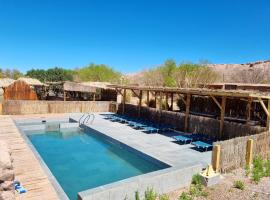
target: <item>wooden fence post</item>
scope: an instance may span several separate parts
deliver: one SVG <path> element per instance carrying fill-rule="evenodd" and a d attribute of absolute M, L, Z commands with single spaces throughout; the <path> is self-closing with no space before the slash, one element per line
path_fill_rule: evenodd
<path fill-rule="evenodd" d="M 212 166 L 215 172 L 218 172 L 220 169 L 220 152 L 221 148 L 220 145 L 216 145 L 213 147 L 212 156 Z"/>
<path fill-rule="evenodd" d="M 247 142 L 246 151 L 246 165 L 249 166 L 252 164 L 253 158 L 253 139 L 249 139 Z"/>

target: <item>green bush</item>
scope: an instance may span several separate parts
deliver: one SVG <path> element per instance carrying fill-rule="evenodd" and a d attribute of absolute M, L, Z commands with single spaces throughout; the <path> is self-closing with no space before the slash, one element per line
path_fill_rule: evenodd
<path fill-rule="evenodd" d="M 182 193 L 179 197 L 179 200 L 193 200 L 193 197 L 188 194 L 189 193 L 183 192 Z"/>
<path fill-rule="evenodd" d="M 266 159 L 265 166 L 265 175 L 266 177 L 270 177 L 270 159 L 268 159 L 267 161 Z"/>
<path fill-rule="evenodd" d="M 168 195 L 164 194 L 159 196 L 159 200 L 169 200 L 169 199 Z"/>
<path fill-rule="evenodd" d="M 153 189 L 154 188 L 147 188 L 147 190 L 145 192 L 145 200 L 156 200 L 158 195 L 157 194 Z"/>
<path fill-rule="evenodd" d="M 135 193 L 135 200 L 140 200 L 139 192 L 137 190 Z"/>
<path fill-rule="evenodd" d="M 195 174 L 194 176 L 193 174 L 192 181 L 191 183 L 195 185 L 203 185 L 203 183 L 200 175 L 199 174 Z"/>
<path fill-rule="evenodd" d="M 254 161 L 253 162 L 252 178 L 253 181 L 258 184 L 262 177 L 264 177 L 265 173 L 264 172 L 264 163 L 263 159 L 259 157 L 255 157 Z"/>
<path fill-rule="evenodd" d="M 238 180 L 234 182 L 234 187 L 238 189 L 243 190 L 245 189 L 245 186 L 243 182 L 239 180 Z"/>

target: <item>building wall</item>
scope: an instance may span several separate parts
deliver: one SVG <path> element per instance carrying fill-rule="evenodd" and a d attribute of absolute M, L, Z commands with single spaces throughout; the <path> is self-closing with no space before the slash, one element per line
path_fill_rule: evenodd
<path fill-rule="evenodd" d="M 38 99 L 37 95 L 35 91 L 31 89 L 31 86 L 27 84 L 23 81 L 15 81 L 15 82 L 4 89 L 4 100 L 38 100 Z"/>
<path fill-rule="evenodd" d="M 18 115 L 23 114 L 36 114 L 57 113 L 61 113 L 82 112 L 104 112 L 113 111 L 112 108 L 113 110 L 112 102 L 108 101 L 41 101 L 19 100 L 9 100 L 3 102 L 3 114 L 11 114 L 9 115 L 16 114 Z"/>

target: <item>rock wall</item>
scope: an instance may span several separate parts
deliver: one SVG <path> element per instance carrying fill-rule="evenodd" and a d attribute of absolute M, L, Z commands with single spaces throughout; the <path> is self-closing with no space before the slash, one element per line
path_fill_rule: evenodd
<path fill-rule="evenodd" d="M 15 199 L 15 192 L 13 187 L 14 175 L 15 177 L 12 164 L 11 154 L 10 150 L 5 142 L 1 141 L 0 142 L 0 200 L 11 200 Z"/>

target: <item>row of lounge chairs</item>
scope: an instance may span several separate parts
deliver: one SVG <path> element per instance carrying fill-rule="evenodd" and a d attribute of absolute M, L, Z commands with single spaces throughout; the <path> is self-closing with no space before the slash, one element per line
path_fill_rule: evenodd
<path fill-rule="evenodd" d="M 172 137 L 178 142 L 182 144 L 190 144 L 190 143 L 196 147 L 196 148 L 200 150 L 205 151 L 212 149 L 213 145 L 212 145 L 214 141 L 212 138 L 205 134 L 197 134 L 199 133 L 187 134 L 183 133 L 183 134 L 175 136 Z"/>
<path fill-rule="evenodd" d="M 118 122 L 127 124 L 135 129 L 139 129 L 146 133 L 155 133 L 174 132 L 173 127 L 165 125 L 158 124 L 148 121 L 136 118 L 134 118 L 126 116 L 111 114 L 106 114 L 104 119 L 107 119 L 113 122 Z M 212 149 L 212 145 L 213 141 L 210 137 L 205 134 L 200 134 L 196 133 L 190 134 L 179 132 L 176 133 L 179 134 L 175 136 L 171 136 L 178 142 L 176 143 L 185 144 L 191 144 L 195 146 L 198 150 L 202 151 L 206 151 Z"/>
<path fill-rule="evenodd" d="M 149 121 L 141 120 L 142 119 L 133 118 L 126 116 L 115 115 L 111 114 L 113 115 L 106 115 L 105 119 L 108 119 L 114 122 L 126 123 L 127 124 L 135 129 L 140 129 L 145 132 L 148 133 L 157 133 L 165 131 L 172 129 L 172 127 L 164 125 L 156 124 Z"/>

